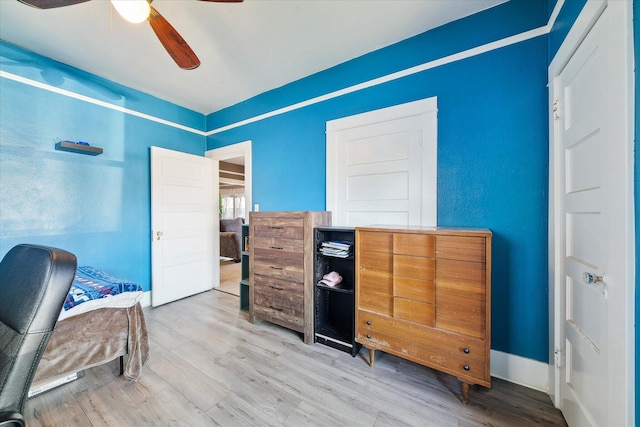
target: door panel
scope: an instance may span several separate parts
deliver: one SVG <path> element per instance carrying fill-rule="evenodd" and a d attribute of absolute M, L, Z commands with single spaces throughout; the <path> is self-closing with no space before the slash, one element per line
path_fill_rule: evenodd
<path fill-rule="evenodd" d="M 628 69 L 624 44 L 625 2 L 608 2 L 590 30 L 554 79 L 554 134 L 555 172 L 559 178 L 555 187 L 557 232 L 561 237 L 555 249 L 558 262 L 556 311 L 559 337 L 556 352 L 562 356 L 557 366 L 559 379 L 558 403 L 570 426 L 628 425 L 631 383 L 629 366 L 632 361 L 627 350 L 632 326 L 628 303 L 630 282 L 627 277 L 630 256 L 627 250 L 631 232 L 630 209 L 627 188 L 630 181 L 628 128 L 626 76 Z"/>
<path fill-rule="evenodd" d="M 327 122 L 327 209 L 333 212 L 334 225 L 352 226 L 378 224 L 403 225 L 436 225 L 437 166 L 437 114 L 435 98 L 387 108 Z"/>
<path fill-rule="evenodd" d="M 219 277 L 219 247 L 214 241 L 218 226 L 214 218 L 216 211 L 213 204 L 217 198 L 217 170 L 215 174 L 212 160 L 207 158 L 155 147 L 151 147 L 151 174 L 152 274 L 152 305 L 156 306 L 211 289 L 214 284 L 214 277 Z"/>

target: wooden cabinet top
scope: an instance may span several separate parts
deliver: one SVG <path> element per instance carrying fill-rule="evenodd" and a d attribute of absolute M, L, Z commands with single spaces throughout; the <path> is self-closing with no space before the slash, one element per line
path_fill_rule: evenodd
<path fill-rule="evenodd" d="M 362 230 L 365 231 L 388 232 L 396 232 L 422 234 L 462 235 L 467 235 L 484 236 L 488 237 L 492 235 L 491 229 L 483 228 L 451 227 L 423 226 L 418 226 L 378 225 L 370 225 L 372 226 L 360 227 L 356 227 L 356 231 Z"/>
<path fill-rule="evenodd" d="M 327 211 L 259 211 L 257 212 L 253 211 L 248 213 L 250 217 L 275 217 L 273 216 L 282 217 L 288 217 L 297 218 L 309 214 L 322 215 L 331 214 Z"/>

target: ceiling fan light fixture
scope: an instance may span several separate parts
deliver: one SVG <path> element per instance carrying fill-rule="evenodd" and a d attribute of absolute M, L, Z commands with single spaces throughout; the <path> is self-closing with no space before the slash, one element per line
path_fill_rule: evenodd
<path fill-rule="evenodd" d="M 150 13 L 150 6 L 147 0 L 111 0 L 111 2 L 118 13 L 126 20 L 131 23 L 137 24 L 146 20 Z"/>

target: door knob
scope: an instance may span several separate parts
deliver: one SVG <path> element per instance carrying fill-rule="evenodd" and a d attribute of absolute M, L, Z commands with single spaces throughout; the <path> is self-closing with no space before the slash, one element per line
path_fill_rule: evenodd
<path fill-rule="evenodd" d="M 160 240 L 162 235 L 163 235 L 163 232 L 161 231 L 157 231 L 156 234 L 156 239 L 159 240 Z"/>
<path fill-rule="evenodd" d="M 583 283 L 588 284 L 594 284 L 599 282 L 603 282 L 603 276 L 594 275 L 594 274 L 588 272 L 584 272 L 583 275 Z"/>

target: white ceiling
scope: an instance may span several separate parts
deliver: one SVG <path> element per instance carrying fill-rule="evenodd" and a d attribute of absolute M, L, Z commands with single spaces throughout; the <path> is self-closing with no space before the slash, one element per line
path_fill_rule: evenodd
<path fill-rule="evenodd" d="M 506 0 L 246 0 L 242 3 L 212 3 L 193 0 L 154 0 L 153 5 L 179 32 L 198 56 L 202 64 L 195 70 L 180 70 L 164 50 L 147 22 L 135 25 L 125 22 L 112 8 L 108 0 L 96 0 L 55 9 L 39 10 L 13 0 L 0 0 L 0 38 L 45 56 L 174 103 L 205 114 L 217 111 L 261 93 L 460 18 L 499 4 Z"/>

